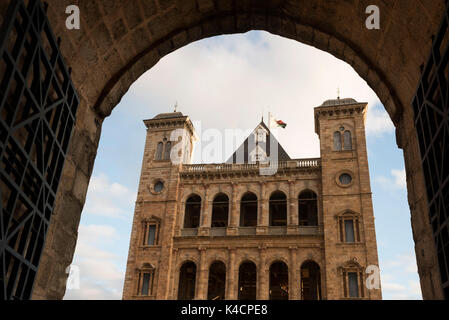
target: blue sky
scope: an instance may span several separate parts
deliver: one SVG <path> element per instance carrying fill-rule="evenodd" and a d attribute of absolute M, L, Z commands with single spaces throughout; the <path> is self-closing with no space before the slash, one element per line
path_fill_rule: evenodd
<path fill-rule="evenodd" d="M 407 197 L 403 156 L 395 143 L 394 127 L 376 95 L 348 64 L 314 48 L 264 32 L 253 31 L 245 34 L 216 37 L 193 43 L 167 56 L 134 83 L 110 116 L 104 121 L 100 144 L 81 222 L 78 242 L 73 263 L 79 268 L 80 286 L 67 291 L 65 299 L 121 299 L 132 221 L 146 133 L 142 120 L 154 117 L 157 113 L 173 111 L 173 107 L 178 101 L 179 110 L 192 118 L 201 139 L 195 150 L 194 162 L 224 162 L 230 154 L 224 152 L 211 156 L 203 155 L 209 133 L 223 132 L 227 129 L 252 130 L 268 112 L 288 123 L 287 129 L 278 132 L 277 138 L 292 158 L 319 157 L 319 140 L 314 130 L 313 109 L 327 99 L 335 98 L 339 87 L 342 97 L 351 97 L 369 103 L 367 126 L 367 142 L 383 293 L 384 299 L 421 299 Z"/>

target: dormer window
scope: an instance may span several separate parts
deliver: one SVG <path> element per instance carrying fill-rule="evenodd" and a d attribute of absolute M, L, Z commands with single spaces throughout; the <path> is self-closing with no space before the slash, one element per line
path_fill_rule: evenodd
<path fill-rule="evenodd" d="M 250 156 L 251 162 L 266 162 L 267 160 L 267 156 L 265 151 L 261 146 L 257 145 L 254 150 L 250 153 Z"/>
<path fill-rule="evenodd" d="M 266 143 L 267 133 L 267 131 L 261 127 L 260 127 L 256 130 L 255 135 L 255 139 L 257 143 Z"/>

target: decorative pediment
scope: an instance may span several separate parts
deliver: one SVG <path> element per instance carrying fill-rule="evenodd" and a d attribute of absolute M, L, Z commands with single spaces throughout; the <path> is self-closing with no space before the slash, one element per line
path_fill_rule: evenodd
<path fill-rule="evenodd" d="M 341 217 L 359 217 L 360 215 L 360 213 L 358 213 L 349 209 L 342 211 L 336 214 L 335 216 L 336 218 Z"/>
<path fill-rule="evenodd" d="M 231 164 L 253 163 L 260 162 L 268 162 L 289 161 L 291 159 L 287 153 L 279 143 L 264 122 L 261 122 L 246 139 L 228 160 L 226 163 Z"/>
<path fill-rule="evenodd" d="M 158 217 L 154 215 L 149 216 L 151 217 L 146 217 L 142 219 L 142 222 L 156 222 L 160 223 L 161 222 L 161 218 Z"/>

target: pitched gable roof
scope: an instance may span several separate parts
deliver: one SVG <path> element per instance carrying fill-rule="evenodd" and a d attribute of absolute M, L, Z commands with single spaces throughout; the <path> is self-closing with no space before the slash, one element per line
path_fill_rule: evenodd
<path fill-rule="evenodd" d="M 251 163 L 271 161 L 275 162 L 278 161 L 287 161 L 291 159 L 287 153 L 279 143 L 276 138 L 271 132 L 264 122 L 262 121 L 253 131 L 226 162 L 227 163 L 232 164 Z M 259 133 L 259 139 L 255 138 Z M 277 157 L 276 154 L 276 148 L 277 150 Z"/>

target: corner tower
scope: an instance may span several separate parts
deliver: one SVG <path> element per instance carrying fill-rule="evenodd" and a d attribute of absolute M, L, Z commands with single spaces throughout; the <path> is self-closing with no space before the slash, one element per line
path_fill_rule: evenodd
<path fill-rule="evenodd" d="M 167 299 L 168 289 L 166 285 L 169 281 L 170 270 L 172 265 L 173 236 L 178 206 L 177 207 L 180 183 L 179 173 L 183 165 L 191 162 L 193 147 L 196 140 L 195 130 L 189 118 L 180 112 L 159 114 L 155 118 L 144 121 L 147 131 L 141 174 L 138 190 L 131 235 L 123 295 L 123 299 L 138 299 L 142 297 L 157 299 Z"/>
<path fill-rule="evenodd" d="M 315 109 L 315 129 L 320 138 L 321 161 L 322 169 L 322 195 L 325 257 L 326 265 L 327 299 L 343 299 L 356 298 L 381 299 L 380 280 L 376 289 L 366 287 L 367 271 L 378 271 L 378 260 L 370 180 L 367 153 L 365 131 L 365 124 L 367 112 L 367 103 L 360 103 L 352 99 L 336 99 L 327 101 Z"/>

